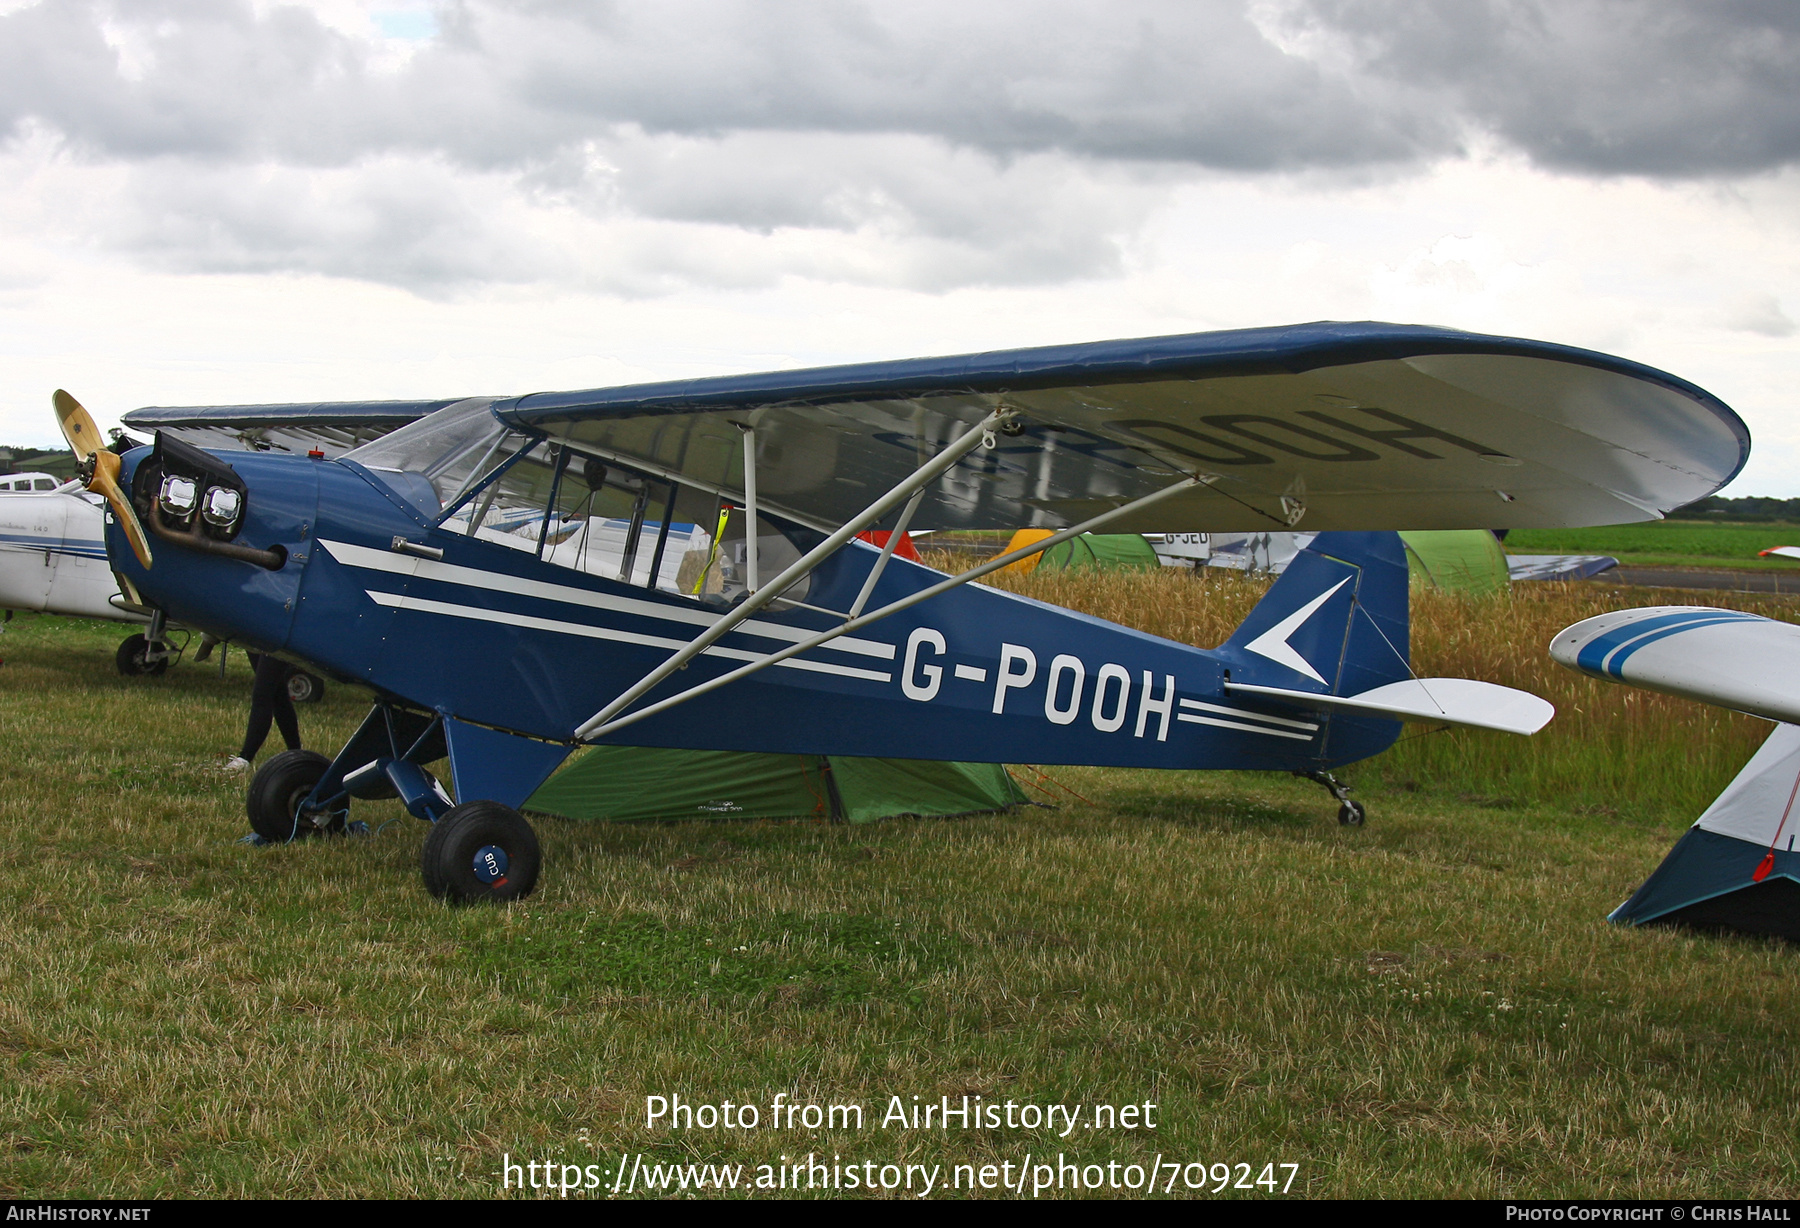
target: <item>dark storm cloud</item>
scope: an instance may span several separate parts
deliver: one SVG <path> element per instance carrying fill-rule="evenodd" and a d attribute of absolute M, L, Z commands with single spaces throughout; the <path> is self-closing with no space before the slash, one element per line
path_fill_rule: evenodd
<path fill-rule="evenodd" d="M 1800 5 L 1788 0 L 1487 0 L 1308 0 L 1304 9 L 1289 9 L 1293 24 L 1342 41 L 1358 75 L 1407 82 L 1442 95 L 1471 126 L 1494 133 L 1547 167 L 1586 173 L 1687 177 L 1758 172 L 1792 163 L 1800 154 Z"/>
<path fill-rule="evenodd" d="M 368 46 L 295 7 L 258 10 L 238 0 L 45 0 L 0 18 L 0 123 L 39 120 L 97 156 L 265 157 L 328 165 L 383 150 L 431 150 L 474 166 L 517 166 L 622 128 L 700 136 L 749 131 L 917 134 L 1001 156 L 1050 150 L 1096 159 L 1169 161 L 1243 172 L 1397 163 L 1451 152 L 1464 132 L 1494 132 L 1546 164 L 1583 171 L 1683 175 L 1749 171 L 1784 164 L 1800 153 L 1800 7 L 1786 0 L 1190 0 L 1172 3 L 826 4 L 775 0 L 654 3 L 456 3 L 439 9 L 439 33 L 396 73 L 377 70 Z"/>
<path fill-rule="evenodd" d="M 214 157 L 266 155 L 308 162 L 333 162 L 384 148 L 433 148 L 474 166 L 514 165 L 629 124 L 653 133 L 713 135 L 739 130 L 919 134 L 1004 155 L 1053 149 L 1097 158 L 1173 160 L 1236 170 L 1291 169 L 1409 159 L 1448 140 L 1442 118 L 1388 82 L 1347 80 L 1270 44 L 1235 3 L 967 5 L 727 3 L 461 5 L 442 11 L 439 35 L 396 74 L 375 72 L 367 48 L 296 8 L 256 11 L 232 0 L 47 0 L 0 19 L 0 117 L 13 124 L 34 117 L 99 155 L 129 157 L 179 152 Z"/>
<path fill-rule="evenodd" d="M 129 185 L 99 239 L 171 268 L 317 271 L 426 288 L 557 276 L 556 238 L 528 238 L 516 205 L 604 222 L 635 219 L 769 236 L 788 229 L 860 236 L 887 254 L 859 272 L 853 260 L 819 274 L 926 288 L 1106 275 L 1120 266 L 1119 242 L 1171 184 L 1199 173 L 1389 173 L 1457 154 L 1471 138 L 1499 139 L 1544 165 L 1582 173 L 1688 177 L 1761 171 L 1789 164 L 1800 151 L 1800 6 L 1773 0 L 1181 0 L 805 3 L 794 0 L 662 0 L 656 3 L 459 0 L 436 7 L 436 35 L 405 50 L 332 27 L 309 9 L 235 0 L 41 0 L 0 17 L 0 131 L 53 145 L 81 164 L 130 167 Z M 661 267 L 622 271 L 620 285 L 751 284 L 783 270 L 686 253 L 661 239 Z"/>

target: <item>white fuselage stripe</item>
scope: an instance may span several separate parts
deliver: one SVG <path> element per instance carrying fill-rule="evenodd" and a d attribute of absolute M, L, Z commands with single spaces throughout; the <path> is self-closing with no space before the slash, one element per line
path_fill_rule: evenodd
<path fill-rule="evenodd" d="M 341 564 L 363 569 L 526 596 L 705 628 L 716 622 L 718 616 L 700 608 L 689 610 L 654 602 L 593 592 L 570 586 L 501 574 L 357 545 L 320 539 L 319 543 Z M 751 618 L 732 632 L 799 644 L 820 632 Z M 893 644 L 846 636 L 825 643 L 821 648 L 892 661 L 897 653 Z"/>
<path fill-rule="evenodd" d="M 1319 727 L 1318 722 L 1308 722 L 1266 715 L 1239 709 L 1215 705 L 1189 699 L 1180 699 L 1179 706 L 1183 709 L 1199 710 L 1236 718 L 1267 722 L 1271 724 L 1309 732 L 1316 732 Z"/>
<path fill-rule="evenodd" d="M 410 610 L 650 647 L 676 650 L 686 646 L 686 642 L 663 637 L 646 635 L 605 627 L 540 618 L 497 610 L 459 605 L 374 590 L 364 590 L 379 605 L 397 609 Z M 886 684 L 892 682 L 892 674 L 795 658 L 775 663 L 782 667 Z M 714 645 L 702 654 L 743 661 L 758 661 L 766 655 Z"/>
<path fill-rule="evenodd" d="M 1176 716 L 1177 721 L 1250 732 L 1270 736 L 1306 741 L 1310 741 L 1314 735 L 1303 733 L 1297 733 L 1194 715 L 1181 713 Z"/>

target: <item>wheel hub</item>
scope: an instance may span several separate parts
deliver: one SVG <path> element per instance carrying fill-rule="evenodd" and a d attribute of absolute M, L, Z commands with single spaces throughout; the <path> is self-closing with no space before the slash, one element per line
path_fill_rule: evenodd
<path fill-rule="evenodd" d="M 510 861 L 505 850 L 497 845 L 490 844 L 482 847 L 475 854 L 473 860 L 473 871 L 478 880 L 489 886 L 498 886 L 504 884 Z"/>

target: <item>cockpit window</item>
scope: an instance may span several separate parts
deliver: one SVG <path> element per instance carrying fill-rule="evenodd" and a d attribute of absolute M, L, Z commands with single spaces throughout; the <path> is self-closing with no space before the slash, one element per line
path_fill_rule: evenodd
<path fill-rule="evenodd" d="M 416 507 L 433 517 L 532 441 L 533 437 L 507 427 L 492 411 L 493 398 L 475 398 L 445 408 L 345 454 L 345 458 L 366 467 Z"/>
<path fill-rule="evenodd" d="M 548 534 L 546 514 L 558 461 L 549 444 L 529 440 L 525 448 L 508 451 L 501 461 L 512 461 L 503 472 L 484 485 L 471 483 L 470 492 L 451 508 L 439 523 L 441 529 L 536 554 Z M 485 467 L 490 474 L 496 465 Z"/>
<path fill-rule="evenodd" d="M 492 399 L 484 398 L 454 404 L 346 454 L 437 524 L 438 529 L 532 554 L 556 566 L 725 606 L 743 598 L 748 577 L 744 513 L 713 496 L 628 467 L 557 440 L 547 440 L 509 427 L 491 412 Z M 761 522 L 758 537 L 759 581 L 766 582 L 799 557 L 800 551 L 770 519 Z M 809 584 L 804 579 L 783 597 L 802 601 Z"/>

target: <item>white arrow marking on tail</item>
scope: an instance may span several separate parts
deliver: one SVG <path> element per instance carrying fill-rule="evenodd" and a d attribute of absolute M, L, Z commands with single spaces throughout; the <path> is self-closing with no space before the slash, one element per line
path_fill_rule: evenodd
<path fill-rule="evenodd" d="M 1245 650 L 1257 654 L 1311 678 L 1325 685 L 1330 685 L 1287 640 L 1332 596 L 1348 582 L 1346 578 L 1282 620 L 1245 646 Z"/>

